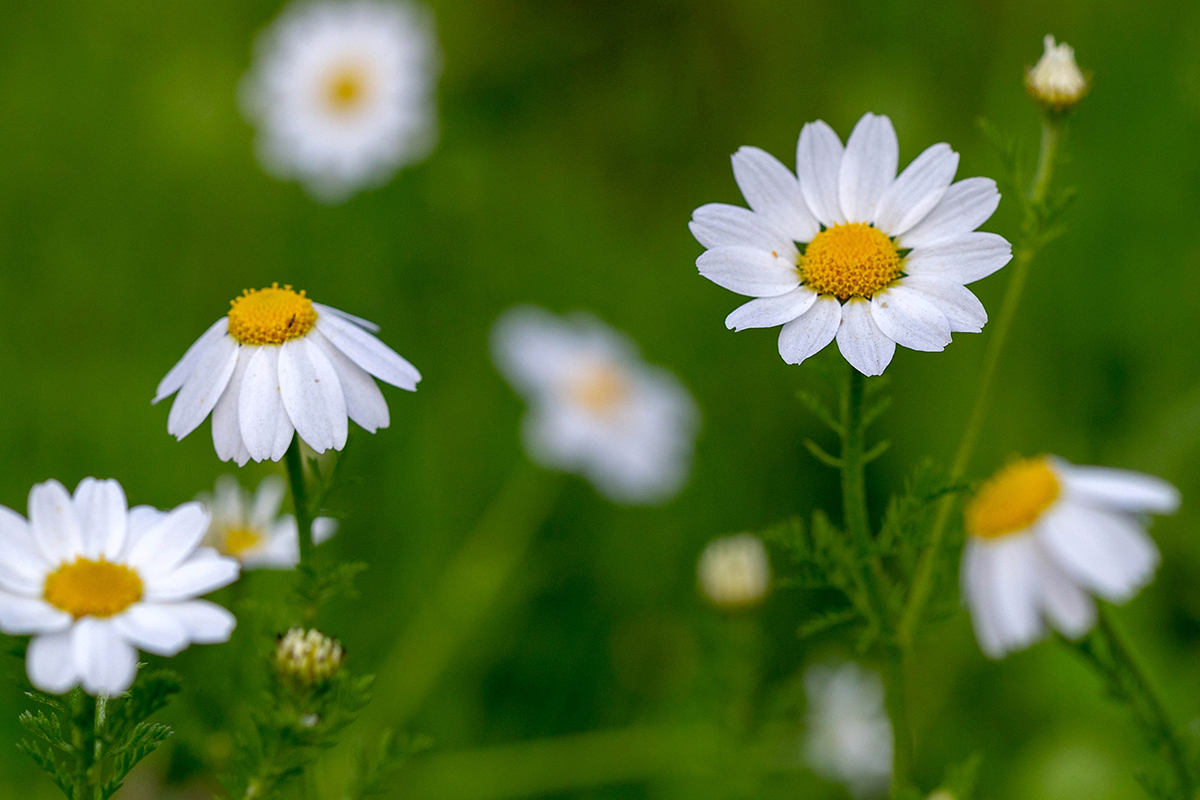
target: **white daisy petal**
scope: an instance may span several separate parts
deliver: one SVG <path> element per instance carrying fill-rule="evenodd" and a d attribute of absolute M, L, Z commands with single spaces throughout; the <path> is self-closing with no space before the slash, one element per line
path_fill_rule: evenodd
<path fill-rule="evenodd" d="M 903 250 L 923 247 L 972 232 L 993 215 L 1001 199 L 994 180 L 982 177 L 973 177 L 952 184 L 931 211 L 913 227 L 902 234 L 896 242 Z"/>
<path fill-rule="evenodd" d="M 150 602 L 167 603 L 190 599 L 210 592 L 227 585 L 237 579 L 239 572 L 239 567 L 236 560 L 229 558 L 192 558 L 165 575 L 156 575 L 145 580 L 145 590 L 144 599 Z"/>
<path fill-rule="evenodd" d="M 938 308 L 946 317 L 949 323 L 951 332 L 980 333 L 988 318 L 986 311 L 982 304 L 969 289 L 950 279 L 929 275 L 910 275 L 900 280 L 900 285 L 916 290 L 927 300 Z"/>
<path fill-rule="evenodd" d="M 3 556 L 0 560 L 0 588 L 17 594 L 35 596 L 41 593 L 46 573 L 54 562 L 48 562 L 39 551 L 26 520 L 18 514 L 5 506 L 0 506 L 0 552 Z"/>
<path fill-rule="evenodd" d="M 29 519 L 35 542 L 44 558 L 51 564 L 57 564 L 74 558 L 83 551 L 82 532 L 72 499 L 63 485 L 54 479 L 34 486 L 30 491 L 28 503 Z"/>
<path fill-rule="evenodd" d="M 281 346 L 264 346 L 256 348 L 246 367 L 238 399 L 238 415 L 241 437 L 251 458 L 257 461 L 267 460 L 273 455 L 279 423 L 279 416 L 288 417 L 281 395 L 279 362 Z"/>
<path fill-rule="evenodd" d="M 945 315 L 932 303 L 927 300 L 919 293 L 902 285 L 894 285 L 884 291 L 876 293 L 871 301 L 871 312 L 873 320 L 883 333 L 897 343 L 914 350 L 933 352 L 941 351 L 951 340 L 950 325 Z"/>
<path fill-rule="evenodd" d="M 363 318 L 335 308 L 314 302 L 312 307 L 317 310 L 318 314 L 329 314 L 337 316 L 356 325 L 373 334 L 378 334 L 381 329 L 379 325 Z"/>
<path fill-rule="evenodd" d="M 775 228 L 764 218 L 749 209 L 727 204 L 711 203 L 697 208 L 693 213 L 689 228 L 698 242 L 707 248 L 728 247 L 753 247 L 768 251 L 774 251 L 787 257 L 800 256 L 792 240 Z"/>
<path fill-rule="evenodd" d="M 1160 478 L 1132 471 L 1102 467 L 1075 466 L 1061 459 L 1054 459 L 1054 469 L 1059 478 L 1065 485 L 1068 497 L 1075 501 L 1134 514 L 1147 513 L 1171 514 L 1178 509 L 1180 502 L 1179 490 Z"/>
<path fill-rule="evenodd" d="M 171 369 L 158 385 L 153 403 L 157 403 L 179 390 L 185 382 L 194 376 L 205 355 L 210 347 L 226 335 L 228 321 L 227 317 L 222 317 L 215 322 L 185 353 L 178 363 Z"/>
<path fill-rule="evenodd" d="M 243 467 L 250 459 L 250 454 L 242 438 L 238 409 L 244 375 L 250 359 L 256 351 L 263 348 L 253 347 L 241 347 L 239 353 L 235 368 L 225 389 L 212 412 L 211 425 L 215 451 L 221 461 L 233 461 Z"/>
<path fill-rule="evenodd" d="M 836 337 L 840 352 L 853 367 L 867 376 L 881 375 L 893 357 L 896 343 L 884 334 L 872 320 L 870 301 L 854 296 L 842 306 L 841 320 Z"/>
<path fill-rule="evenodd" d="M 313 520 L 312 527 L 312 535 L 314 544 L 320 545 L 334 536 L 339 526 L 338 520 L 330 517 L 318 517 Z"/>
<path fill-rule="evenodd" d="M 972 618 L 977 620 L 977 635 L 986 654 L 993 658 L 1024 648 L 1041 638 L 1046 632 L 1039 613 L 1040 587 L 1037 581 L 1039 553 L 1036 541 L 1030 536 L 1008 536 L 989 541 L 972 540 L 970 558 L 976 562 L 968 566 L 975 571 L 975 585 L 968 597 L 972 607 Z M 979 635 L 981 626 L 987 628 L 986 635 Z"/>
<path fill-rule="evenodd" d="M 133 549 L 144 535 L 151 530 L 167 517 L 167 513 L 146 505 L 141 505 L 130 508 L 128 518 L 126 539 L 123 549 L 122 559 L 127 558 L 127 554 Z"/>
<path fill-rule="evenodd" d="M 94 478 L 86 478 L 77 486 L 73 499 L 76 512 L 80 522 L 84 542 L 83 555 L 92 559 L 102 556 L 114 557 L 121 552 L 125 541 L 128 509 L 125 494 L 119 483 L 114 480 L 98 480 Z"/>
<path fill-rule="evenodd" d="M 1039 520 L 1037 530 L 1040 541 L 1056 562 L 1071 578 L 1107 600 L 1118 603 L 1126 601 L 1150 581 L 1157 567 L 1160 556 L 1154 544 L 1135 522 L 1122 514 L 1102 511 L 1067 501 L 1060 501 Z"/>
<path fill-rule="evenodd" d="M 800 285 L 799 273 L 794 262 L 782 257 L 775 253 L 749 247 L 730 247 L 707 249 L 696 261 L 700 274 L 723 288 L 741 294 L 754 297 L 774 297 L 790 292 Z"/>
<path fill-rule="evenodd" d="M 159 519 L 155 524 L 131 539 L 131 543 L 124 555 L 124 560 L 143 574 L 143 580 L 147 580 L 145 574 L 166 572 L 172 570 L 193 552 L 205 534 L 209 523 L 209 514 L 199 502 L 190 502 L 179 506 Z"/>
<path fill-rule="evenodd" d="M 837 134 L 823 121 L 804 124 L 799 140 L 797 151 L 797 171 L 802 195 L 814 216 L 827 227 L 847 222 L 839 197 L 839 178 L 843 155 L 843 146 Z"/>
<path fill-rule="evenodd" d="M 31 682 L 37 689 L 53 694 L 63 694 L 78 683 L 77 673 L 74 656 L 73 635 L 72 630 L 64 630 L 57 633 L 35 636 L 29 643 L 26 659 L 27 674 Z"/>
<path fill-rule="evenodd" d="M 820 226 L 807 207 L 801 193 L 797 177 L 777 159 L 759 148 L 743 146 L 731 157 L 735 179 L 749 206 L 772 226 L 795 241 L 808 242 L 819 232 Z"/>
<path fill-rule="evenodd" d="M 944 196 L 953 179 L 960 157 L 948 144 L 940 143 L 931 146 L 918 156 L 897 178 L 880 199 L 875 216 L 875 226 L 894 238 L 906 232 L 928 215 Z"/>
<path fill-rule="evenodd" d="M 951 279 L 961 284 L 968 284 L 988 276 L 1005 266 L 1012 258 L 1011 244 L 1000 235 L 984 232 L 974 232 L 913 249 L 904 260 L 904 271 L 913 275 L 931 275 Z"/>
<path fill-rule="evenodd" d="M 344 446 L 347 435 L 347 417 L 344 395 L 339 379 L 329 360 L 316 345 L 306 339 L 292 339 L 280 347 L 278 371 L 280 387 L 284 406 L 299 436 L 319 453 L 331 448 L 340 449 Z"/>
<path fill-rule="evenodd" d="M 90 694 L 116 696 L 124 692 L 132 685 L 137 669 L 137 654 L 135 649 L 119 635 L 110 621 L 91 618 L 85 618 L 78 621 L 72 629 L 72 653 L 80 684 Z"/>
<path fill-rule="evenodd" d="M 214 603 L 203 600 L 192 600 L 160 606 L 170 612 L 185 628 L 189 641 L 200 644 L 213 644 L 228 641 L 236 625 L 236 619 L 228 610 Z"/>
<path fill-rule="evenodd" d="M 370 374 L 353 362 L 334 347 L 317 331 L 309 336 L 329 359 L 338 375 L 344 394 L 348 417 L 369 433 L 375 433 L 378 429 L 387 427 L 390 423 L 390 414 L 383 394 Z"/>
<path fill-rule="evenodd" d="M 214 408 L 232 376 L 237 360 L 238 344 L 231 336 L 224 335 L 212 343 L 205 351 L 197 363 L 193 372 L 184 383 L 172 405 L 168 418 L 168 432 L 181 439 L 198 427 Z"/>
<path fill-rule="evenodd" d="M 842 312 L 841 305 L 834 297 L 826 295 L 818 298 L 809 310 L 796 319 L 784 325 L 779 335 L 778 346 L 780 354 L 785 362 L 792 364 L 799 364 L 825 347 L 835 338 L 839 327 Z"/>
<path fill-rule="evenodd" d="M 1039 561 L 1040 571 L 1038 579 L 1042 598 L 1042 606 L 1046 616 L 1056 629 L 1069 638 L 1078 639 L 1092 629 L 1096 621 L 1096 606 L 1094 600 L 1071 580 L 1048 556 L 1043 556 Z"/>
<path fill-rule="evenodd" d="M 898 164 L 898 139 L 889 117 L 867 113 L 859 120 L 847 141 L 839 172 L 838 194 L 842 211 L 849 222 L 874 222 L 880 200 L 894 181 Z"/>
<path fill-rule="evenodd" d="M 71 615 L 38 598 L 14 595 L 0 590 L 0 631 L 11 636 L 51 633 L 63 630 L 71 625 L 73 619 Z"/>
<path fill-rule="evenodd" d="M 136 603 L 119 615 L 112 618 L 112 625 L 116 632 L 127 641 L 144 651 L 162 656 L 174 656 L 185 648 L 190 643 L 186 628 L 179 618 L 171 612 L 170 607 L 153 603 Z"/>
<path fill-rule="evenodd" d="M 371 334 L 336 316 L 327 316 L 318 317 L 316 328 L 331 344 L 364 370 L 382 381 L 409 391 L 414 391 L 422 376 L 413 365 Z"/>
<path fill-rule="evenodd" d="M 751 328 L 762 328 L 773 327 L 784 324 L 798 317 L 808 310 L 817 299 L 817 294 L 804 286 L 800 286 L 784 295 L 754 299 L 744 304 L 729 314 L 725 321 L 726 327 L 732 330 L 739 331 Z"/>
<path fill-rule="evenodd" d="M 271 475 L 264 478 L 259 484 L 254 496 L 252 504 L 248 512 L 248 522 L 256 528 L 265 529 L 269 527 L 279 515 L 284 500 L 287 492 L 287 487 L 283 479 L 276 475 Z"/>

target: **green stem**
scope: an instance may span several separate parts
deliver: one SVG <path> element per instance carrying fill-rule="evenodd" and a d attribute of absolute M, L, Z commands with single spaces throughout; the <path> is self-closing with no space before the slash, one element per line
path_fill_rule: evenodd
<path fill-rule="evenodd" d="M 890 649 L 885 676 L 887 709 L 893 732 L 893 765 L 891 794 L 892 798 L 904 797 L 911 785 L 911 778 L 914 744 L 911 724 L 908 713 L 907 690 L 907 650 L 894 647 Z"/>
<path fill-rule="evenodd" d="M 841 462 L 841 484 L 843 499 L 844 523 L 847 531 L 865 553 L 871 550 L 871 537 L 865 492 L 865 481 L 863 413 L 865 382 L 865 377 L 856 369 L 851 368 L 846 389 L 843 394 L 841 412 L 843 428 Z"/>
<path fill-rule="evenodd" d="M 300 448 L 300 439 L 298 435 L 293 438 L 286 452 L 285 458 L 298 530 L 300 565 L 307 566 L 311 564 L 315 550 L 312 538 L 312 515 L 309 503 Z"/>

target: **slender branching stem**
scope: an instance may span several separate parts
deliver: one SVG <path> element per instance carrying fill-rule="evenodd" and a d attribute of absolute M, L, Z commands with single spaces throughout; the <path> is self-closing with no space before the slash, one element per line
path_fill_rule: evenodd
<path fill-rule="evenodd" d="M 300 440 L 298 434 L 293 439 L 286 452 L 285 458 L 298 530 L 300 564 L 305 567 L 311 564 L 314 552 L 314 544 L 312 538 L 312 513 L 309 503 L 300 446 Z"/>

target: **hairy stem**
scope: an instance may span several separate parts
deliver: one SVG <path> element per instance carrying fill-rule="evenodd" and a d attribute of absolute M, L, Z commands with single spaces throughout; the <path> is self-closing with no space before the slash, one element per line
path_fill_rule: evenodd
<path fill-rule="evenodd" d="M 312 514 L 309 503 L 300 448 L 300 439 L 298 435 L 293 438 L 286 452 L 285 460 L 292 496 L 298 531 L 300 563 L 302 567 L 310 565 L 314 554 L 314 544 L 312 538 Z"/>

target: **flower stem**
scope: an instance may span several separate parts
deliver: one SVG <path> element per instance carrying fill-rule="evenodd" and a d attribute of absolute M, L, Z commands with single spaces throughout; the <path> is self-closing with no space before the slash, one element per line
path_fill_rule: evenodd
<path fill-rule="evenodd" d="M 907 650 L 897 647 L 890 647 L 885 676 L 886 702 L 893 735 L 893 763 L 891 793 L 892 798 L 904 797 L 911 786 L 911 776 L 913 756 L 913 741 L 912 728 L 908 714 L 907 691 Z"/>
<path fill-rule="evenodd" d="M 312 516 L 309 504 L 300 447 L 300 439 L 297 434 L 292 440 L 286 452 L 285 459 L 293 501 L 297 525 L 299 544 L 300 566 L 307 566 L 311 564 L 315 549 L 312 537 Z"/>

